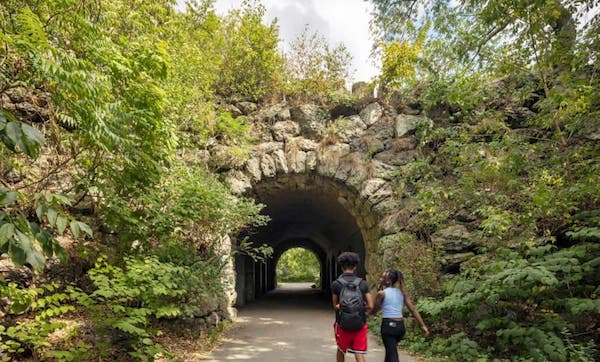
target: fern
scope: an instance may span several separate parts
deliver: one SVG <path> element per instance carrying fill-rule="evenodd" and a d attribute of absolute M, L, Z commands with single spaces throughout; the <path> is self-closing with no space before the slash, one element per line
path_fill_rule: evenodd
<path fill-rule="evenodd" d="M 16 17 L 18 25 L 18 30 L 19 34 L 18 41 L 19 45 L 24 46 L 32 50 L 34 50 L 48 47 L 48 39 L 42 23 L 37 15 L 27 6 L 18 13 Z"/>

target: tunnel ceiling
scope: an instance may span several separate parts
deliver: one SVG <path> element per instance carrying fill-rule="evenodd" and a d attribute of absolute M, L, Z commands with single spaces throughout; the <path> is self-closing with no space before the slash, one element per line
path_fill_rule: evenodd
<path fill-rule="evenodd" d="M 325 252 L 329 251 L 333 252 L 349 250 L 364 254 L 364 243 L 360 229 L 355 218 L 340 203 L 342 186 L 331 181 L 315 178 L 308 179 L 298 175 L 272 179 L 255 185 L 252 196 L 256 201 L 265 205 L 263 212 L 272 219 L 267 226 L 252 230 L 251 237 L 252 241 L 270 244 L 277 252 L 280 245 L 285 248 L 290 243 L 284 243 L 288 240 L 295 240 L 294 245 L 302 246 L 301 240 L 309 240 L 319 245 Z"/>

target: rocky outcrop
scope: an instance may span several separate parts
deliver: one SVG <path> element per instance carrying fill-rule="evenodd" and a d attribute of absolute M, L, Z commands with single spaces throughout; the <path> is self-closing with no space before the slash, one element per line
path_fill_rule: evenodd
<path fill-rule="evenodd" d="M 313 104 L 306 104 L 290 109 L 291 119 L 299 125 L 301 132 L 305 137 L 318 140 L 322 137 L 328 120 L 329 120 L 329 113 L 323 108 Z"/>
<path fill-rule="evenodd" d="M 433 125 L 433 121 L 424 116 L 409 115 L 405 114 L 401 114 L 396 117 L 395 132 L 396 137 L 402 137 L 411 133 L 416 129 L 419 124 L 422 124 L 429 127 Z"/>
<path fill-rule="evenodd" d="M 50 94 L 46 92 L 37 89 L 32 91 L 29 89 L 20 87 L 6 89 L 0 96 L 0 108 L 8 111 L 19 119 L 35 123 L 47 122 L 51 117 Z"/>
<path fill-rule="evenodd" d="M 453 225 L 438 231 L 431 236 L 431 240 L 435 245 L 439 245 L 444 251 L 444 255 L 442 259 L 442 267 L 448 272 L 458 272 L 460 269 L 460 264 L 475 256 L 475 252 L 479 243 L 479 239 L 475 234 L 471 232 L 464 226 L 459 224 L 460 225 Z"/>

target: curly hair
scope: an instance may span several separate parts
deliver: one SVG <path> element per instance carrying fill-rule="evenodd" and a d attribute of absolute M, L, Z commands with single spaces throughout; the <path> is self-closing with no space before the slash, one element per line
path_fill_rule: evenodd
<path fill-rule="evenodd" d="M 388 276 L 392 285 L 396 283 L 398 281 L 403 281 L 403 273 L 397 270 L 390 269 L 385 272 Z"/>
<path fill-rule="evenodd" d="M 351 252 L 343 252 L 338 256 L 337 261 L 343 270 L 351 269 L 356 267 L 359 265 L 360 261 L 360 257 L 357 253 Z"/>

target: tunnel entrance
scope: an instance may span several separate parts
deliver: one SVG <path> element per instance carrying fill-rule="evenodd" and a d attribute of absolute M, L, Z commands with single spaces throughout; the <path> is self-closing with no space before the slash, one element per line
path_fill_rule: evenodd
<path fill-rule="evenodd" d="M 317 288 L 321 286 L 321 262 L 317 257 L 315 253 L 307 249 L 299 247 L 293 247 L 283 252 L 281 256 L 275 261 L 276 267 L 276 284 L 278 288 L 283 283 L 299 283 L 310 284 Z"/>
<path fill-rule="evenodd" d="M 359 211 L 369 207 L 360 200 L 357 192 L 343 184 L 319 175 L 299 174 L 292 175 L 288 174 L 258 182 L 246 196 L 253 197 L 256 201 L 265 205 L 263 213 L 271 217 L 271 221 L 265 226 L 244 231 L 238 237 L 239 241 L 246 237 L 256 245 L 267 244 L 273 248 L 273 256 L 265 262 L 255 262 L 250 258 L 240 254 L 236 255 L 236 278 L 237 306 L 242 306 L 267 292 L 276 288 L 277 282 L 277 263 L 285 251 L 295 248 L 302 248 L 313 252 L 320 264 L 320 289 L 329 293 L 331 282 L 341 272 L 335 258 L 343 251 L 353 251 L 361 256 L 361 264 L 358 269 L 359 275 L 365 275 L 366 256 L 365 237 L 369 237 L 375 223 Z"/>

